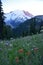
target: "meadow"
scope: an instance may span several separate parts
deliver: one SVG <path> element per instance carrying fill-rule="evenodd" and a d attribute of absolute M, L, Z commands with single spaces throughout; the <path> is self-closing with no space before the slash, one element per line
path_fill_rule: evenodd
<path fill-rule="evenodd" d="M 22 38 L 22 37 L 15 39 L 5 40 L 1 41 L 3 40 L 0 40 L 0 65 L 43 65 L 43 33 L 34 35 L 30 36 L 27 36 Z"/>

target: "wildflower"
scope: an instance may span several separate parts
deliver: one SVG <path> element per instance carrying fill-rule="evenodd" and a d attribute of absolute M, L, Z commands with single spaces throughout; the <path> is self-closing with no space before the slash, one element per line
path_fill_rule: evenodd
<path fill-rule="evenodd" d="M 10 44 L 7 42 L 4 44 L 7 46 Z"/>
<path fill-rule="evenodd" d="M 32 53 L 30 51 L 26 53 L 26 55 L 30 55 Z"/>
<path fill-rule="evenodd" d="M 38 50 L 38 48 L 34 48 L 34 52 L 37 52 Z"/>
<path fill-rule="evenodd" d="M 10 47 L 12 47 L 12 44 L 10 44 Z"/>
<path fill-rule="evenodd" d="M 10 39 L 11 40 L 13 40 L 12 36 Z"/>
<path fill-rule="evenodd" d="M 39 50 L 37 49 L 39 48 L 34 48 L 35 51 Z"/>
<path fill-rule="evenodd" d="M 19 53 L 23 53 L 23 49 L 19 49 L 18 51 Z"/>
<path fill-rule="evenodd" d="M 31 50 L 33 51 L 33 47 Z"/>
<path fill-rule="evenodd" d="M 6 41 L 5 44 L 5 46 L 9 46 L 10 42 L 8 41 Z"/>
<path fill-rule="evenodd" d="M 0 43 L 2 43 L 4 42 L 0 40 Z"/>
<path fill-rule="evenodd" d="M 17 63 L 19 62 L 19 58 L 17 57 L 15 58 Z"/>

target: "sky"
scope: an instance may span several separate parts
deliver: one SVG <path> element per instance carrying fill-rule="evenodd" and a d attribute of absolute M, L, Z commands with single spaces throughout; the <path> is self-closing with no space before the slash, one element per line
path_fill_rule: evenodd
<path fill-rule="evenodd" d="M 35 15 L 43 15 L 43 0 L 2 0 L 3 7 L 4 13 L 8 13 L 8 12 L 16 10 L 23 10 L 27 11 L 32 14 Z"/>

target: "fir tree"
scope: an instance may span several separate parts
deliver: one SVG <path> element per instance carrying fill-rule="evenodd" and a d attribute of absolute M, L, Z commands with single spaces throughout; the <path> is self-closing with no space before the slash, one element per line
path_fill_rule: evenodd
<path fill-rule="evenodd" d="M 3 24 L 4 18 L 3 13 L 2 4 L 1 0 L 0 1 L 0 39 L 3 39 Z"/>

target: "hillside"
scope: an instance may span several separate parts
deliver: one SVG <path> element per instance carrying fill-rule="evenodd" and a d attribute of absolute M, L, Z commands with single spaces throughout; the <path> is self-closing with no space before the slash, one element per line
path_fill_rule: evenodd
<path fill-rule="evenodd" d="M 14 34 L 14 36 L 18 37 L 22 36 L 26 36 L 31 34 L 33 34 L 31 33 L 36 34 L 37 32 L 40 33 L 41 28 L 43 25 L 43 19 L 42 21 L 43 15 L 38 15 L 40 16 L 36 16 L 30 19 L 28 19 L 24 22 L 20 24 L 17 28 L 13 30 Z"/>
<path fill-rule="evenodd" d="M 38 34 L 30 36 L 29 36 L 22 38 L 18 39 L 20 38 L 14 39 L 12 39 L 8 41 L 7 39 L 7 41 L 3 40 L 5 41 L 0 41 L 0 65 L 43 65 L 43 32 L 42 34 Z"/>

